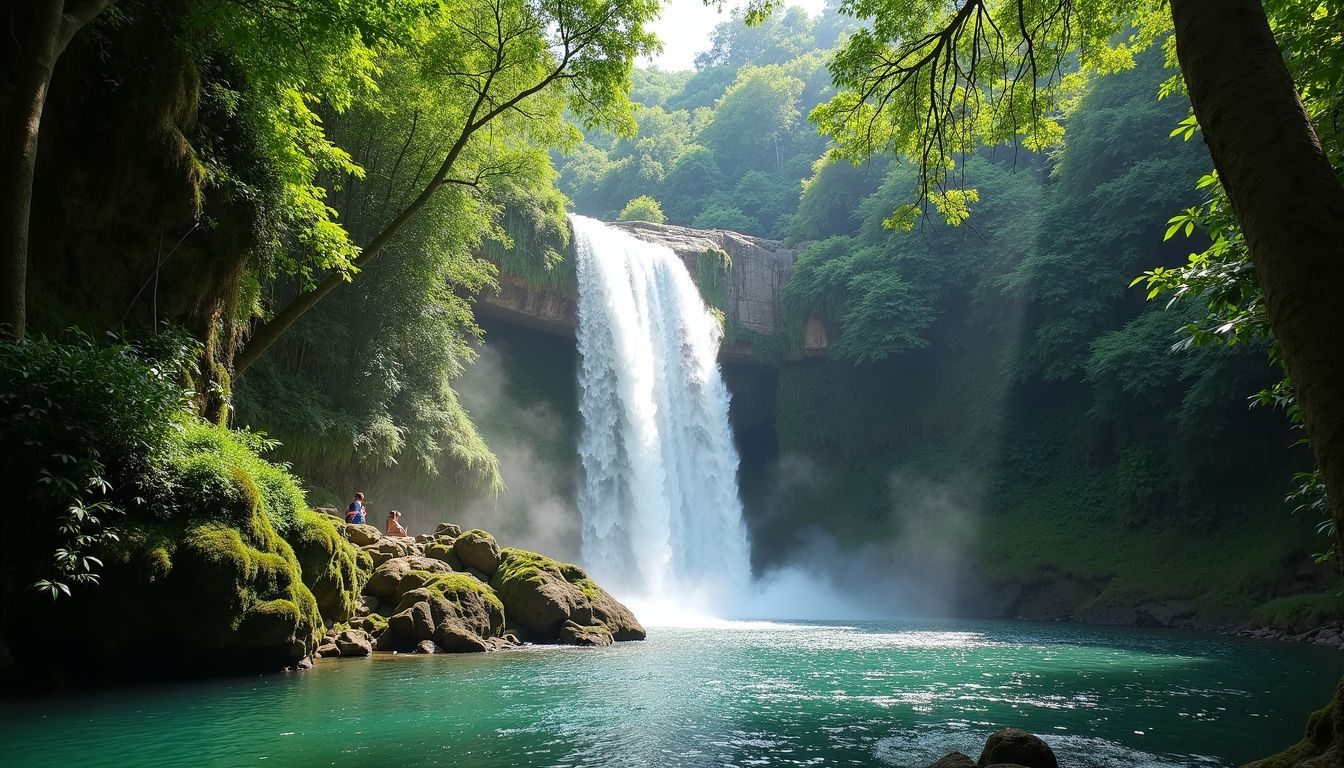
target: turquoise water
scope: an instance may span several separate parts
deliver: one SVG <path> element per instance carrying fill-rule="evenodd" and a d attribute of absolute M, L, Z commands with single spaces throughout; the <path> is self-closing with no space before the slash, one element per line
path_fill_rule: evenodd
<path fill-rule="evenodd" d="M 1307 712 L 1325 702 L 1344 668 L 1341 651 L 1189 633 L 1014 623 L 741 624 L 709 629 L 651 629 L 648 641 L 600 649 L 546 648 L 467 656 L 397 656 L 323 661 L 310 672 L 130 689 L 0 704 L 0 752 L 8 766 L 433 766 L 923 766 L 951 748 L 976 755 L 988 732 L 1007 725 L 1027 728 L 1049 740 L 1066 767 L 1231 766 L 1296 741 Z"/>

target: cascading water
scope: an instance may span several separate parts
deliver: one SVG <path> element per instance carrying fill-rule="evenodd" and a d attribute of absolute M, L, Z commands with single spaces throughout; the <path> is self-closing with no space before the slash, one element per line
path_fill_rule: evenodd
<path fill-rule="evenodd" d="M 706 307 L 684 264 L 666 247 L 644 242 L 595 220 L 574 215 L 579 293 L 578 348 L 581 356 L 580 387 L 582 482 L 580 488 L 583 560 L 596 579 L 625 600 L 682 605 L 699 598 L 703 609 L 714 610 L 714 594 L 741 589 L 750 579 L 747 544 L 737 483 L 738 457 L 728 425 L 729 396 L 716 361 L 721 329 Z"/>

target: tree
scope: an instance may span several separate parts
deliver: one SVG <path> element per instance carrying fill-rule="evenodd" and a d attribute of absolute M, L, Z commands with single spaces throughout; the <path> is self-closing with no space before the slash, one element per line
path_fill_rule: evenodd
<path fill-rule="evenodd" d="M 75 35 L 108 8 L 113 0 L 33 0 L 11 3 L 4 15 L 8 40 L 1 48 L 0 66 L 4 79 L 0 84 L 0 188 L 0 249 L 4 263 L 0 271 L 0 326 L 15 339 L 23 339 L 26 322 L 26 289 L 28 254 L 28 234 L 33 183 L 41 120 L 54 66 Z"/>
<path fill-rule="evenodd" d="M 740 175 L 750 169 L 778 169 L 789 155 L 782 143 L 799 119 L 798 100 L 804 88 L 803 81 L 788 75 L 780 66 L 771 65 L 763 67 L 746 67 L 740 70 L 734 83 L 719 101 L 712 120 L 702 133 L 702 141 L 714 148 L 719 166 L 732 175 Z"/>
<path fill-rule="evenodd" d="M 627 90 L 634 58 L 652 51 L 657 39 L 643 25 L 658 11 L 656 0 L 491 0 L 487 2 L 463 1 L 445 5 L 441 13 L 425 22 L 410 45 L 424 64 L 426 75 L 436 79 L 441 108 L 455 118 L 455 129 L 440 139 L 438 161 L 431 166 L 417 194 L 369 239 L 349 265 L 356 271 L 378 257 L 444 186 L 478 187 L 485 179 L 516 172 L 507 159 L 500 160 L 478 150 L 483 140 L 493 139 L 498 119 L 507 115 L 527 117 L 540 104 L 544 114 L 558 104 L 567 107 L 590 127 L 605 124 L 629 130 Z M 242 373 L 298 319 L 351 275 L 346 271 L 334 271 L 304 290 L 257 329 L 235 359 L 235 372 Z"/>
<path fill-rule="evenodd" d="M 622 209 L 619 215 L 619 221 L 641 221 L 661 224 L 666 221 L 666 217 L 659 202 L 650 196 L 644 195 L 633 199 Z"/>

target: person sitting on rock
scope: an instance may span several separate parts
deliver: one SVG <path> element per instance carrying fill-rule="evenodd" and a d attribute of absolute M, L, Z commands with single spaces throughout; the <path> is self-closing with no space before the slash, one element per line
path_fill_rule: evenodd
<path fill-rule="evenodd" d="M 400 523 L 401 513 L 396 510 L 392 510 L 387 517 L 386 528 L 386 534 L 396 536 L 408 536 L 407 531 Z"/>
<path fill-rule="evenodd" d="M 365 512 L 363 503 L 364 495 L 362 492 L 357 492 L 347 508 L 346 518 L 348 523 L 353 524 L 365 524 Z"/>

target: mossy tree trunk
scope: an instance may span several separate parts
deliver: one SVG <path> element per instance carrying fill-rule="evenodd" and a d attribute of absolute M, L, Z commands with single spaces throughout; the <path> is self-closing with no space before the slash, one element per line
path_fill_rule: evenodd
<path fill-rule="evenodd" d="M 41 120 L 55 64 L 76 33 L 110 5 L 112 0 L 24 0 L 11 3 L 5 14 L 7 40 L 0 44 L 7 81 L 0 84 L 0 248 L 4 262 L 0 270 L 0 322 L 14 338 L 23 339 L 26 323 L 26 286 L 28 258 L 28 236 L 32 193 Z"/>
<path fill-rule="evenodd" d="M 1330 497 L 1332 515 L 1340 532 L 1344 533 L 1344 344 L 1339 337 L 1338 303 L 1344 290 L 1344 191 L 1326 155 L 1284 63 L 1260 0 L 1171 0 L 1178 57 L 1195 112 L 1220 177 L 1242 228 L 1286 369 L 1295 386 L 1305 425 Z M 1335 731 L 1329 753 L 1338 754 L 1342 733 Z"/>

